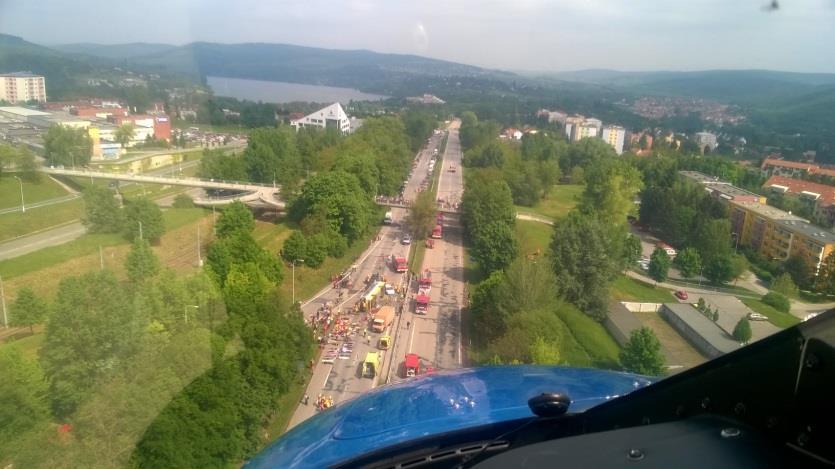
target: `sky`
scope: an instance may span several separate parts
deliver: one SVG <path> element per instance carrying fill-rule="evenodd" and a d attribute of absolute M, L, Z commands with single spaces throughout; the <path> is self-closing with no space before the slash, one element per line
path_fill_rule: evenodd
<path fill-rule="evenodd" d="M 230 43 L 269 42 L 339 49 L 367 49 L 379 52 L 406 53 L 505 70 L 562 71 L 598 68 L 625 70 L 765 69 L 807 72 L 835 72 L 835 0 L 780 0 L 780 10 L 769 12 L 763 8 L 769 0 L 303 0 L 147 0 L 126 2 L 110 0 L 0 0 L 0 32 L 17 35 L 38 44 L 151 42 L 177 44 L 199 41 Z"/>

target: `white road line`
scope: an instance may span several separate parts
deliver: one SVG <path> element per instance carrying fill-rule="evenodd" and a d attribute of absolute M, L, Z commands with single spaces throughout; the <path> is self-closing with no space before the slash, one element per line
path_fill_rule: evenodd
<path fill-rule="evenodd" d="M 322 384 L 321 389 L 324 389 L 329 379 L 331 371 L 333 370 L 333 365 L 331 365 L 329 369 L 327 371 L 324 382 Z"/>

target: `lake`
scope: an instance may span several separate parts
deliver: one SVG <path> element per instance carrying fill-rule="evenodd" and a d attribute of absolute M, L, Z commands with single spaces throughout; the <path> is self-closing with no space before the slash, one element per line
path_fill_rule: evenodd
<path fill-rule="evenodd" d="M 270 103 L 307 102 L 328 103 L 339 102 L 345 104 L 349 101 L 375 101 L 388 98 L 387 96 L 365 93 L 355 89 L 338 87 L 302 84 L 283 82 L 219 77 L 207 76 L 207 82 L 217 96 L 230 97 L 245 100 L 266 102 Z"/>

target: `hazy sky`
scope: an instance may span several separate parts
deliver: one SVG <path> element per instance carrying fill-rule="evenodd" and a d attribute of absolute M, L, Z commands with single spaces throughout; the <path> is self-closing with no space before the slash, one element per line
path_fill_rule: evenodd
<path fill-rule="evenodd" d="M 733 68 L 762 68 L 779 70 L 835 72 L 835 0 L 781 0 L 778 12 L 763 12 L 767 0 L 303 0 L 144 0 L 140 1 L 88 0 L 0 0 L 0 31 L 43 44 L 82 42 L 114 43 L 135 42 L 157 42 L 181 44 L 197 40 L 228 43 L 245 42 L 273 42 L 341 49 L 368 49 L 381 52 L 410 53 L 494 68 L 536 70 L 573 70 L 591 68 L 609 68 L 625 70 L 683 70 Z"/>

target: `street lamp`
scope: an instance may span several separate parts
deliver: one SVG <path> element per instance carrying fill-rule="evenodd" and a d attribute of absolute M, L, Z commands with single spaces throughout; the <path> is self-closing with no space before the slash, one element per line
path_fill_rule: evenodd
<path fill-rule="evenodd" d="M 292 300 L 294 307 L 296 303 L 295 296 L 295 269 L 296 263 L 304 263 L 304 259 L 297 259 L 292 262 Z"/>
<path fill-rule="evenodd" d="M 188 321 L 188 312 L 187 314 L 188 308 L 200 309 L 199 308 L 199 306 L 197 305 L 184 305 L 184 320 L 187 325 Z"/>
<path fill-rule="evenodd" d="M 21 178 L 15 175 L 14 178 L 17 179 L 20 185 L 21 208 L 21 212 L 25 214 L 25 207 L 23 191 L 23 184 Z"/>
<path fill-rule="evenodd" d="M 737 252 L 738 245 L 739 239 L 739 234 L 735 232 L 732 232 L 732 237 L 734 238 L 735 242 L 735 255 Z"/>

